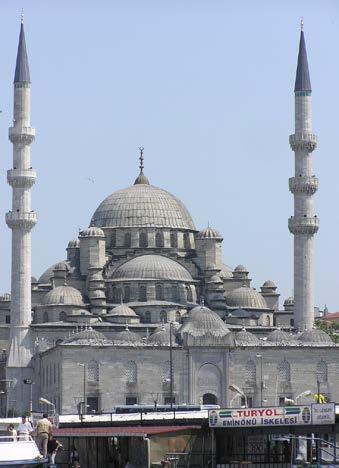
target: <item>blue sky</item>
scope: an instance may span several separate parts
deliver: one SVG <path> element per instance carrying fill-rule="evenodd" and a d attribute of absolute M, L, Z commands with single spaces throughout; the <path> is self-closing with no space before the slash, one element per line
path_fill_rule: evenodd
<path fill-rule="evenodd" d="M 32 164 L 39 176 L 32 194 L 32 205 L 40 217 L 33 233 L 33 275 L 38 276 L 51 264 L 64 258 L 68 241 L 76 236 L 79 229 L 87 226 L 96 207 L 109 193 L 132 184 L 138 171 L 137 147 L 145 146 L 145 171 L 152 184 L 169 190 L 185 203 L 199 229 L 210 223 L 223 233 L 224 262 L 234 267 L 241 262 L 247 266 L 257 289 L 267 278 L 276 281 L 283 299 L 291 294 L 293 286 L 293 242 L 287 228 L 287 219 L 293 212 L 293 198 L 288 189 L 288 178 L 293 175 L 293 154 L 288 145 L 288 135 L 293 132 L 294 101 L 293 91 L 299 36 L 300 17 L 304 18 L 306 39 L 313 91 L 314 132 L 318 135 L 319 147 L 314 153 L 314 172 L 321 180 L 315 202 L 321 225 L 316 241 L 316 303 L 322 307 L 326 302 L 331 311 L 339 310 L 338 287 L 338 203 L 339 197 L 337 144 L 339 99 L 338 82 L 339 7 L 336 0 L 235 1 L 171 0 L 68 1 L 2 0 L 0 8 L 0 155 L 0 293 L 10 290 L 10 231 L 5 224 L 4 215 L 11 205 L 11 189 L 6 183 L 6 171 L 12 165 L 12 149 L 6 135 L 12 118 L 12 88 L 21 7 L 25 9 L 25 25 L 32 80 L 32 126 L 36 127 L 37 137 L 32 147 Z"/>

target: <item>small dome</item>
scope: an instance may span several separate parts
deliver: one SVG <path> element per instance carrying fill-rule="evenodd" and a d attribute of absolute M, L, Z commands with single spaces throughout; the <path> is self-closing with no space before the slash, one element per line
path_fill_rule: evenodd
<path fill-rule="evenodd" d="M 208 226 L 209 227 L 207 227 L 196 234 L 196 239 L 217 239 L 222 240 L 222 235 L 216 230 L 215 229 Z"/>
<path fill-rule="evenodd" d="M 67 249 L 79 248 L 80 246 L 80 242 L 78 238 L 76 239 L 70 240 L 68 244 Z"/>
<path fill-rule="evenodd" d="M 279 344 L 290 344 L 294 341 L 294 337 L 286 332 L 279 328 L 275 330 L 274 330 L 268 334 L 267 339 L 267 341 L 272 343 Z"/>
<path fill-rule="evenodd" d="M 222 264 L 221 271 L 219 275 L 222 279 L 232 278 L 233 276 L 233 272 L 232 268 L 225 264 Z"/>
<path fill-rule="evenodd" d="M 31 284 L 35 284 L 39 282 L 38 281 L 36 277 L 35 276 L 31 276 Z"/>
<path fill-rule="evenodd" d="M 169 326 L 162 325 L 161 328 L 159 326 L 153 334 L 151 334 L 148 340 L 149 343 L 166 346 L 170 346 L 170 330 Z M 176 341 L 175 335 L 172 331 L 172 345 L 175 345 Z"/>
<path fill-rule="evenodd" d="M 186 268 L 177 262 L 169 258 L 158 255 L 143 255 L 134 258 L 124 263 L 113 272 L 112 278 L 120 280 L 141 279 L 161 279 L 193 282 L 192 277 Z"/>
<path fill-rule="evenodd" d="M 0 296 L 0 301 L 2 302 L 6 302 L 11 300 L 11 294 L 9 293 L 4 293 L 4 294 Z"/>
<path fill-rule="evenodd" d="M 184 323 L 179 330 L 180 334 L 187 333 L 195 337 L 203 336 L 209 333 L 215 337 L 219 338 L 228 335 L 230 332 L 226 325 L 217 313 L 214 312 L 205 306 L 200 305 L 193 308 L 189 313 L 188 317 Z"/>
<path fill-rule="evenodd" d="M 77 306 L 83 306 L 84 304 L 82 296 L 80 291 L 70 286 L 60 286 L 53 289 L 46 294 L 43 299 L 43 305 L 59 305 L 61 304 Z"/>
<path fill-rule="evenodd" d="M 220 277 L 221 276 L 215 275 L 213 275 L 208 281 L 208 283 L 223 284 L 223 282 Z"/>
<path fill-rule="evenodd" d="M 268 309 L 266 302 L 262 295 L 255 290 L 245 286 L 241 286 L 243 287 L 237 288 L 225 295 L 226 302 L 229 307 L 232 307 L 246 309 Z"/>
<path fill-rule="evenodd" d="M 292 297 L 288 297 L 284 302 L 284 304 L 282 305 L 286 306 L 290 306 L 294 305 L 294 298 Z"/>
<path fill-rule="evenodd" d="M 123 316 L 129 317 L 132 316 L 134 317 L 137 316 L 133 309 L 124 304 L 120 304 L 112 309 L 111 310 L 108 315 Z"/>
<path fill-rule="evenodd" d="M 98 227 L 92 226 L 90 226 L 90 227 L 82 231 L 81 230 L 80 236 L 83 237 L 105 237 L 103 230 Z"/>
<path fill-rule="evenodd" d="M 66 266 L 65 262 L 61 262 L 57 263 L 54 267 L 54 270 L 52 271 L 68 271 L 67 264 Z"/>
<path fill-rule="evenodd" d="M 49 267 L 40 277 L 38 281 L 38 283 L 43 284 L 50 284 L 51 282 L 51 278 L 53 277 L 53 273 L 55 268 L 58 264 L 63 263 L 65 264 L 68 271 L 70 270 L 70 268 L 69 263 L 65 260 L 66 261 L 58 262 Z"/>
<path fill-rule="evenodd" d="M 136 345 L 141 344 L 141 340 L 137 334 L 131 331 L 130 331 L 127 326 L 126 329 L 116 334 L 114 338 L 114 343 L 125 344 Z"/>
<path fill-rule="evenodd" d="M 268 288 L 275 289 L 277 287 L 274 282 L 270 280 L 266 280 L 263 284 L 262 287 L 264 288 Z"/>
<path fill-rule="evenodd" d="M 235 267 L 234 271 L 238 273 L 248 273 L 248 269 L 243 265 L 239 264 L 241 265 L 239 265 L 236 267 Z"/>
<path fill-rule="evenodd" d="M 314 329 L 305 331 L 298 337 L 298 341 L 301 341 L 305 343 L 310 343 L 325 344 L 330 345 L 328 344 L 334 345 L 334 343 L 330 337 L 327 333 L 320 329 L 314 328 Z"/>
<path fill-rule="evenodd" d="M 242 346 L 247 346 L 245 345 L 252 346 L 256 346 L 260 344 L 260 342 L 258 338 L 253 334 L 249 332 L 244 328 L 243 329 L 235 334 L 235 341 L 237 345 Z"/>
<path fill-rule="evenodd" d="M 112 341 L 107 339 L 105 335 L 99 332 L 92 329 L 92 327 L 85 328 L 86 329 L 74 334 L 69 338 L 62 342 L 63 345 L 87 345 L 92 346 L 113 345 Z"/>

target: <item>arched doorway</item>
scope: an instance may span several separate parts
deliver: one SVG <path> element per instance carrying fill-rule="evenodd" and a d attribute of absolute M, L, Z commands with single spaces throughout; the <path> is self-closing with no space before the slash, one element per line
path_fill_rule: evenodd
<path fill-rule="evenodd" d="M 210 393 L 205 393 L 203 396 L 202 400 L 202 404 L 205 405 L 217 405 L 218 403 L 217 397 L 214 394 Z"/>

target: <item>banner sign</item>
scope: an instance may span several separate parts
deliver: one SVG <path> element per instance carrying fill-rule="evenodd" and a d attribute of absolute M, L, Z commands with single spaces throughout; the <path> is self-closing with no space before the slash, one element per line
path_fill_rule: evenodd
<path fill-rule="evenodd" d="M 273 426 L 292 426 L 318 424 L 334 424 L 335 410 L 334 404 L 321 404 L 319 405 L 307 405 L 295 406 L 273 407 L 249 408 L 232 408 L 209 411 L 209 426 L 213 428 L 252 427 Z M 318 408 L 328 406 L 328 408 Z"/>

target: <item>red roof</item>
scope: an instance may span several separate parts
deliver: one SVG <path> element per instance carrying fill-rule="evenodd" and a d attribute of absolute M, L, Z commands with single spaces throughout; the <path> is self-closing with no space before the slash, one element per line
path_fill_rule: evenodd
<path fill-rule="evenodd" d="M 329 320 L 327 321 L 335 320 L 339 319 L 339 312 L 334 312 L 336 313 L 331 313 L 326 315 L 326 316 L 323 317 L 323 320 Z"/>
<path fill-rule="evenodd" d="M 68 427 L 61 428 L 53 430 L 53 435 L 61 437 L 65 437 L 69 436 L 74 437 L 105 437 L 110 436 L 133 437 L 144 437 L 169 433 L 174 433 L 183 431 L 196 430 L 201 429 L 201 426 L 124 426 L 120 427 L 78 427 L 80 428 Z"/>

